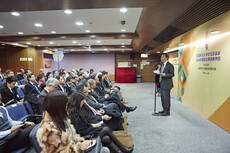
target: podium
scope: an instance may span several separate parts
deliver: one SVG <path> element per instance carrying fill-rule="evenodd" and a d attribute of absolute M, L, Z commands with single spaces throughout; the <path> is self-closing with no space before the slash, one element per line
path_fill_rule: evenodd
<path fill-rule="evenodd" d="M 116 69 L 116 83 L 135 83 L 136 81 L 136 68 L 134 67 L 120 67 Z"/>

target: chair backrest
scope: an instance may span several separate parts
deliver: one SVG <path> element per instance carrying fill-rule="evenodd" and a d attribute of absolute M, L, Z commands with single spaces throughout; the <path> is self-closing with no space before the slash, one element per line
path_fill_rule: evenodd
<path fill-rule="evenodd" d="M 38 128 L 39 130 L 40 124 L 41 123 L 38 124 L 34 127 L 30 133 L 29 138 L 30 136 L 30 141 L 34 148 L 37 153 L 40 153 L 41 151 L 41 149 L 38 143 L 36 135 Z"/>
<path fill-rule="evenodd" d="M 24 79 L 21 79 L 20 82 L 21 86 L 22 85 L 26 84 L 24 83 Z"/>
<path fill-rule="evenodd" d="M 29 114 L 34 115 L 34 112 L 31 105 L 28 101 L 25 101 L 24 103 L 26 107 L 29 112 Z"/>
<path fill-rule="evenodd" d="M 8 111 L 9 115 L 12 119 L 13 120 L 19 120 L 24 117 L 27 116 L 28 116 L 28 114 L 24 106 L 22 105 L 24 104 L 18 103 L 14 103 L 16 104 L 12 104 L 6 107 L 6 108 Z"/>
<path fill-rule="evenodd" d="M 17 88 L 17 92 L 20 98 L 24 98 L 24 94 L 21 88 Z"/>

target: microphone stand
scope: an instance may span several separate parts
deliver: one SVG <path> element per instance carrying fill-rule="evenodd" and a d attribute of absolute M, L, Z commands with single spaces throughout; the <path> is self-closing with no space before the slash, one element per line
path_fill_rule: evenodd
<path fill-rule="evenodd" d="M 157 87 L 156 82 L 155 80 L 155 86 L 154 99 L 154 112 L 151 114 L 154 116 L 160 116 L 160 114 L 156 112 L 156 97 L 157 89 L 156 85 Z M 156 73 L 155 76 L 156 78 Z"/>

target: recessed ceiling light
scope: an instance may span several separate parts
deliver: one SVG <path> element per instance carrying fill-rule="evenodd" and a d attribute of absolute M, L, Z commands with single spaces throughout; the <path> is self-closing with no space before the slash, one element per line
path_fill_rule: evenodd
<path fill-rule="evenodd" d="M 221 32 L 217 30 L 214 30 L 209 33 L 214 34 Z"/>
<path fill-rule="evenodd" d="M 126 46 L 122 46 L 120 47 L 124 47 Z"/>
<path fill-rule="evenodd" d="M 51 31 L 52 34 L 55 34 L 57 32 L 55 31 Z"/>
<path fill-rule="evenodd" d="M 94 35 L 89 36 L 92 38 L 93 38 L 97 37 Z"/>
<path fill-rule="evenodd" d="M 42 45 L 37 45 L 39 47 Z"/>
<path fill-rule="evenodd" d="M 71 49 L 71 51 L 74 51 L 74 49 Z"/>
<path fill-rule="evenodd" d="M 72 11 L 68 9 L 63 12 L 66 14 L 72 14 Z"/>
<path fill-rule="evenodd" d="M 126 43 L 121 43 L 123 45 Z"/>
<path fill-rule="evenodd" d="M 42 27 L 44 26 L 40 23 L 35 23 L 34 26 L 37 27 Z"/>
<path fill-rule="evenodd" d="M 31 43 L 30 42 L 26 42 L 27 45 L 31 45 Z"/>
<path fill-rule="evenodd" d="M 21 32 L 18 32 L 19 35 L 23 35 L 25 33 Z"/>
<path fill-rule="evenodd" d="M 99 40 L 95 41 L 98 43 L 101 43 L 101 41 Z"/>
<path fill-rule="evenodd" d="M 20 13 L 16 12 L 11 12 L 11 15 L 16 16 L 20 16 Z"/>
<path fill-rule="evenodd" d="M 49 42 L 49 44 L 54 44 L 54 42 Z"/>
<path fill-rule="evenodd" d="M 79 26 L 84 25 L 84 23 L 80 21 L 76 22 L 75 24 Z"/>
<path fill-rule="evenodd" d="M 105 48 L 103 49 L 106 51 L 109 49 Z"/>
<path fill-rule="evenodd" d="M 159 51 L 157 51 L 157 53 L 162 53 Z"/>
<path fill-rule="evenodd" d="M 4 28 L 2 27 L 4 26 L 0 25 L 0 29 Z"/>
<path fill-rule="evenodd" d="M 124 12 L 123 13 L 128 11 L 127 8 L 122 8 L 121 7 L 120 12 Z"/>
<path fill-rule="evenodd" d="M 80 46 L 83 44 L 78 44 Z"/>
<path fill-rule="evenodd" d="M 76 44 L 78 42 L 76 41 L 72 41 L 72 43 Z"/>
<path fill-rule="evenodd" d="M 121 29 L 122 32 L 125 32 L 127 30 L 125 29 Z"/>
<path fill-rule="evenodd" d="M 90 33 L 90 30 L 85 30 L 86 33 Z"/>
<path fill-rule="evenodd" d="M 62 39 L 67 38 L 66 36 L 61 36 Z"/>

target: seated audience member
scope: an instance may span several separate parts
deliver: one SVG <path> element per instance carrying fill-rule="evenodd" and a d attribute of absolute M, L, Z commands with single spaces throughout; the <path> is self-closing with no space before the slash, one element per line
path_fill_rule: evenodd
<path fill-rule="evenodd" d="M 51 72 L 47 72 L 46 75 L 46 82 L 49 78 L 53 78 L 53 76 Z"/>
<path fill-rule="evenodd" d="M 65 92 L 65 88 L 63 87 L 65 83 L 65 81 L 63 77 L 57 76 L 56 78 L 59 82 L 59 83 L 56 89 L 57 90 L 64 92 Z"/>
<path fill-rule="evenodd" d="M 91 79 L 95 79 L 95 76 L 94 71 L 95 70 L 91 69 L 90 70 L 89 78 Z"/>
<path fill-rule="evenodd" d="M 13 71 L 9 69 L 9 71 L 8 69 L 5 73 L 6 75 L 4 79 L 3 77 L 2 83 L 5 84 L 6 83 L 6 79 L 11 76 L 14 76 L 14 72 Z"/>
<path fill-rule="evenodd" d="M 84 69 L 82 68 L 80 68 L 78 74 L 82 74 L 84 73 Z M 78 76 L 79 76 L 80 75 L 78 75 Z"/>
<path fill-rule="evenodd" d="M 118 88 L 116 89 L 120 90 L 120 87 L 116 86 L 115 85 L 111 80 L 109 76 L 108 72 L 104 71 L 103 76 L 104 74 L 104 81 L 103 81 L 106 88 L 108 88 L 112 90 Z"/>
<path fill-rule="evenodd" d="M 25 69 L 24 72 L 25 76 L 24 74 L 24 84 L 27 84 L 28 82 L 27 77 L 29 74 L 33 74 L 32 73 L 30 69 Z"/>
<path fill-rule="evenodd" d="M 19 81 L 23 79 L 24 79 L 24 69 L 20 69 L 16 76 Z"/>
<path fill-rule="evenodd" d="M 78 74 L 79 80 L 79 82 L 85 79 L 84 78 L 84 77 L 82 73 L 80 73 Z"/>
<path fill-rule="evenodd" d="M 119 89 L 114 86 L 116 85 L 111 86 L 113 87 L 107 86 L 107 84 L 106 77 L 108 80 L 109 76 L 108 78 L 108 72 L 104 71 L 101 78 L 101 84 L 103 87 L 104 88 L 111 94 L 112 93 L 116 94 L 120 101 L 123 101 L 123 97 L 122 97 Z"/>
<path fill-rule="evenodd" d="M 5 143 L 0 145 L 0 152 L 9 153 L 20 149 L 24 147 L 29 147 L 31 146 L 30 142 L 29 135 L 34 126 L 33 127 L 34 123 L 32 122 L 28 122 L 22 123 L 22 121 L 13 121 L 10 117 L 6 108 L 2 106 L 0 106 L 0 120 L 1 118 L 0 127 L 0 142 L 5 140 Z M 1 92 L 0 94 L 0 104 L 1 102 Z"/>
<path fill-rule="evenodd" d="M 67 106 L 68 102 L 68 98 L 66 94 L 60 91 L 53 91 L 46 95 L 43 105 L 43 118 L 40 126 L 37 132 L 37 139 L 43 153 L 52 153 L 56 152 L 71 153 L 83 153 L 92 142 L 91 140 L 85 140 L 77 134 L 76 133 L 73 126 L 70 124 L 70 120 L 68 119 Z"/>
<path fill-rule="evenodd" d="M 71 89 L 72 93 L 77 91 L 77 84 L 76 79 L 77 77 L 75 75 L 73 78 L 72 76 L 72 80 Z"/>
<path fill-rule="evenodd" d="M 58 70 L 54 70 L 53 72 L 53 76 L 55 79 L 58 75 L 59 77 L 59 73 Z"/>
<path fill-rule="evenodd" d="M 20 99 L 17 93 L 17 87 L 15 85 L 18 80 L 15 76 L 11 76 L 6 79 L 6 83 L 0 90 L 1 95 L 2 93 L 2 101 L 5 105 L 6 104 L 11 101 L 12 102 L 8 104 L 10 104 L 18 102 L 20 102 Z"/>
<path fill-rule="evenodd" d="M 106 105 L 102 103 L 101 103 L 94 97 L 97 97 L 97 94 L 92 90 L 95 89 L 96 85 L 96 83 L 94 79 L 89 79 L 88 82 L 88 97 L 87 95 L 86 100 L 87 98 L 94 102 L 96 104 L 92 105 L 91 106 L 98 109 L 99 108 L 103 108 L 101 107 L 106 108 L 111 108 L 111 109 L 119 111 L 119 108 L 116 103 L 110 103 Z M 104 100 L 103 103 L 105 100 L 104 98 Z M 95 107 L 93 106 L 96 105 Z"/>
<path fill-rule="evenodd" d="M 63 87 L 65 88 L 65 92 L 67 93 L 68 97 L 70 97 L 72 93 L 71 87 L 72 81 L 73 80 L 72 77 L 67 77 L 66 79 L 66 83 Z"/>
<path fill-rule="evenodd" d="M 40 74 L 38 75 L 36 80 L 37 80 L 39 86 L 43 83 L 45 83 L 45 75 L 44 74 Z"/>
<path fill-rule="evenodd" d="M 48 93 L 52 91 L 56 90 L 57 86 L 58 86 L 59 82 L 56 78 L 51 78 L 47 80 L 46 83 L 46 87 L 40 92 L 38 100 L 40 115 L 42 112 L 42 105 L 45 98 L 47 94 Z"/>
<path fill-rule="evenodd" d="M 116 103 L 118 106 L 120 110 L 120 111 L 124 112 L 126 109 L 126 112 L 130 112 L 133 111 L 137 108 L 136 106 L 132 107 L 128 107 L 126 106 L 122 103 L 120 101 L 117 97 L 112 95 L 110 96 L 109 94 L 105 94 L 99 84 L 99 80 L 98 76 L 95 77 L 96 87 L 92 90 L 97 94 L 93 94 L 91 95 L 95 97 L 93 98 L 95 98 L 100 102 L 106 105 L 110 103 Z M 99 74 L 99 78 L 100 76 L 102 74 Z"/>
<path fill-rule="evenodd" d="M 39 71 L 39 73 L 44 75 L 45 73 L 44 74 L 44 69 L 42 67 Z"/>
<path fill-rule="evenodd" d="M 27 77 L 28 82 L 25 86 L 24 92 L 25 90 L 25 95 L 32 94 L 36 96 L 38 96 L 40 93 L 39 86 L 38 88 L 38 83 L 36 82 L 35 75 L 31 74 L 30 73 Z"/>
<path fill-rule="evenodd" d="M 65 81 L 65 73 L 64 72 L 60 72 L 59 75 L 59 76 L 64 78 Z"/>
<path fill-rule="evenodd" d="M 129 148 L 126 147 L 121 144 L 113 134 L 108 127 L 103 124 L 99 123 L 90 123 L 86 117 L 83 111 L 83 108 L 85 104 L 85 97 L 83 93 L 78 92 L 71 94 L 70 100 L 68 106 L 68 111 L 70 115 L 71 122 L 74 126 L 77 132 L 81 134 L 81 136 L 87 135 L 100 136 L 102 144 L 110 149 L 111 152 L 116 153 L 120 153 L 120 151 L 124 153 L 130 153 L 133 151 L 133 147 Z"/>

